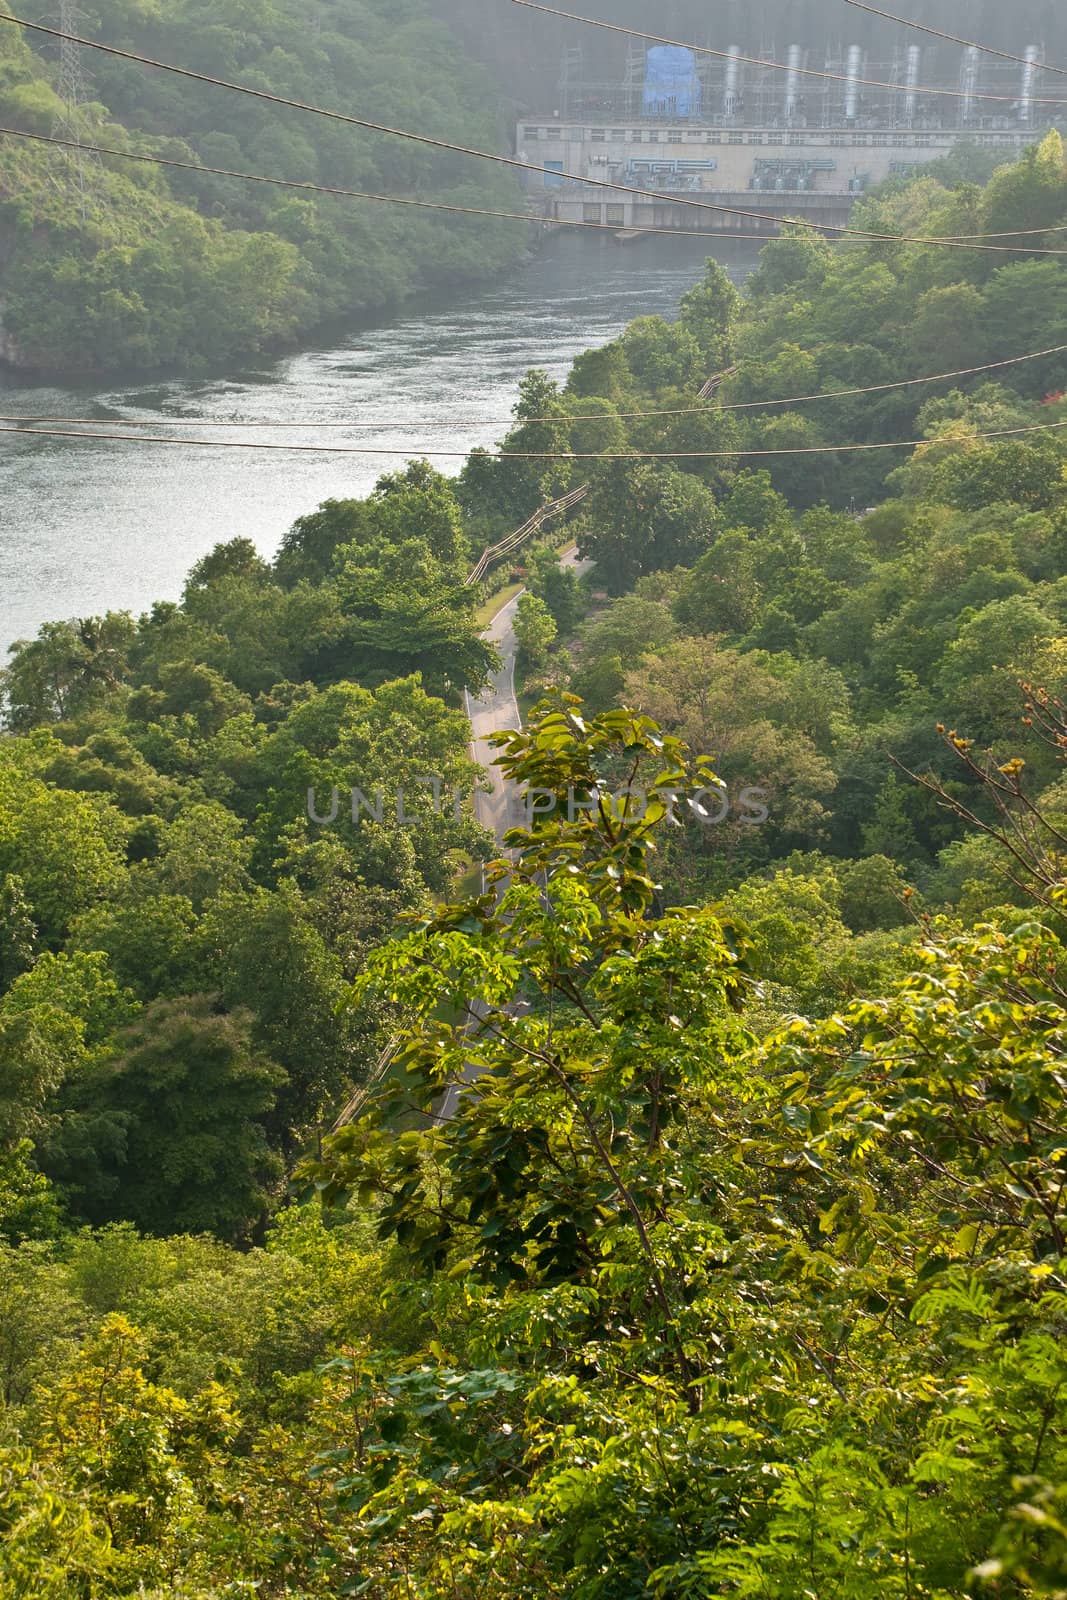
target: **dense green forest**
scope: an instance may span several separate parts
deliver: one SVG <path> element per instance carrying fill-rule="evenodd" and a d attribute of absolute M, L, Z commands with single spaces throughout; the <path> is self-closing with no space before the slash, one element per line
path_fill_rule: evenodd
<path fill-rule="evenodd" d="M 329 320 L 392 304 L 417 289 L 490 275 L 514 261 L 527 244 L 523 226 L 332 199 L 106 158 L 77 157 L 12 139 L 0 141 L 0 274 L 5 354 L 27 368 L 98 371 L 216 362 L 284 346 Z M 324 0 L 262 4 L 93 0 L 79 12 L 86 37 L 289 97 L 486 149 L 502 145 L 498 103 L 488 79 L 419 0 L 375 0 L 343 6 Z M 194 84 L 84 50 L 87 101 L 76 113 L 60 101 L 55 43 L 0 25 L 0 120 L 14 127 L 231 171 L 258 173 L 333 187 L 521 211 L 517 186 L 494 168 Z"/>
<path fill-rule="evenodd" d="M 1066 1084 L 1067 451 L 1064 352 L 949 381 L 782 406 L 782 400 L 939 374 L 1067 345 L 1059 229 L 1067 224 L 1067 161 L 1055 135 L 980 190 L 951 165 L 873 194 L 856 225 L 912 234 L 1026 233 L 1018 255 L 788 236 L 768 244 L 743 297 L 713 262 L 673 323 L 642 317 L 615 344 L 579 357 L 564 388 L 529 374 L 502 459 L 477 451 L 455 481 L 415 462 L 363 500 L 330 502 L 295 523 L 271 565 L 236 540 L 194 567 L 180 603 L 51 625 L 12 651 L 0 695 L 0 1593 L 30 1600 L 371 1596 L 387 1600 L 802 1600 L 1060 1600 L 1067 1593 Z M 509 779 L 552 800 L 482 885 L 471 866 L 498 853 L 466 809 L 437 811 L 422 778 L 473 786 L 462 691 L 479 691 L 495 665 L 466 575 L 477 553 L 564 489 L 590 489 L 567 528 L 515 558 L 526 731 L 500 737 Z M 408 817 L 310 819 L 307 798 L 407 790 Z M 905 441 L 920 446 L 761 459 L 741 452 Z M 684 798 L 722 791 L 732 804 L 715 826 Z M 472 1079 L 449 1119 L 438 1115 L 447 1084 Z M 592 566 L 582 577 L 559 561 L 568 538 Z M 737 799 L 752 786 L 767 797 L 758 826 Z"/>

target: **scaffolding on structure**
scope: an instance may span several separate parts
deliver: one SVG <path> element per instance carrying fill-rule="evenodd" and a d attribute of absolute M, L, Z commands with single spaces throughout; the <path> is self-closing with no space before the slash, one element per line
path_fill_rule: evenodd
<path fill-rule="evenodd" d="M 978 58 L 977 52 L 908 46 L 880 58 L 845 40 L 836 43 L 821 60 L 796 42 L 767 42 L 756 57 L 743 60 L 740 46 L 728 45 L 722 57 L 697 54 L 696 69 L 700 90 L 686 110 L 648 114 L 645 109 L 647 46 L 639 37 L 628 37 L 622 77 L 589 76 L 582 46 L 571 46 L 563 52 L 557 114 L 564 121 L 632 122 L 805 129 L 848 128 L 945 130 L 1015 129 L 1047 124 L 1052 118 L 1040 115 L 1042 49 L 1035 44 L 1027 47 L 1025 67 Z M 932 89 L 953 90 L 953 99 L 926 92 Z M 831 75 L 824 78 L 805 75 L 813 69 Z M 870 79 L 891 87 L 873 87 Z"/>

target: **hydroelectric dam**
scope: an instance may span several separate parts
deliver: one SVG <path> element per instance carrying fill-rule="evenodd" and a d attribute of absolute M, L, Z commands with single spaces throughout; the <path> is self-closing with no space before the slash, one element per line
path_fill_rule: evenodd
<path fill-rule="evenodd" d="M 585 223 L 619 228 L 774 233 L 783 214 L 829 228 L 846 224 L 855 204 L 872 186 L 945 157 L 963 142 L 1012 162 L 1052 126 L 1063 124 L 1061 108 L 1042 104 L 1041 46 L 1022 46 L 1022 66 L 989 65 L 972 46 L 963 52 L 957 76 L 946 78 L 943 67 L 926 78 L 923 47 L 911 46 L 888 59 L 873 59 L 855 44 L 816 62 L 799 44 L 757 63 L 734 46 L 713 57 L 682 46 L 645 46 L 632 39 L 621 83 L 586 78 L 580 47 L 565 52 L 556 98 L 550 110 L 521 117 L 514 144 L 519 158 L 540 170 L 526 175 L 532 210 L 549 224 Z M 710 217 L 679 201 L 694 200 L 737 209 Z M 625 190 L 645 190 L 652 198 L 640 198 Z"/>

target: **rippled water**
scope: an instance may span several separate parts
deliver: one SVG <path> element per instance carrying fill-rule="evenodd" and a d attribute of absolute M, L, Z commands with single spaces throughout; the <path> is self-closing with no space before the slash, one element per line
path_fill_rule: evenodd
<path fill-rule="evenodd" d="M 155 599 L 177 598 L 190 565 L 219 541 L 247 535 L 269 557 L 292 521 L 328 498 L 365 495 L 381 474 L 426 451 L 468 451 L 500 439 L 523 372 L 536 365 L 562 378 L 579 351 L 610 341 L 638 314 L 674 315 L 681 296 L 700 274 L 707 247 L 694 240 L 651 239 L 627 249 L 611 241 L 562 237 L 506 280 L 347 334 L 335 345 L 225 376 L 112 388 L 33 386 L 0 375 L 0 411 L 22 417 L 187 418 L 182 436 L 283 443 L 323 442 L 322 422 L 345 422 L 325 435 L 328 444 L 364 446 L 390 452 L 367 457 L 280 454 L 8 436 L 0 439 L 0 648 L 33 633 L 44 620 L 118 609 L 144 610 Z M 753 246 L 725 241 L 717 254 L 738 282 L 757 264 Z M 307 429 L 212 430 L 210 422 L 307 421 Z M 435 461 L 447 472 L 459 471 L 460 459 Z"/>

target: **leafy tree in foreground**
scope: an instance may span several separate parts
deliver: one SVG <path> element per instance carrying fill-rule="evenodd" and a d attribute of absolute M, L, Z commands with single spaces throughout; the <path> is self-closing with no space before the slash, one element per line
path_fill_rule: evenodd
<path fill-rule="evenodd" d="M 1067 1481 L 1067 1359 L 1064 1354 L 1064 1046 L 1067 1041 L 1067 958 L 1054 936 L 1036 925 L 928 944 L 914 973 L 888 995 L 819 1024 L 796 1020 L 759 1050 L 748 1044 L 736 1010 L 747 994 L 743 940 L 707 910 L 655 917 L 649 846 L 688 780 L 682 747 L 627 710 L 587 721 L 568 699 L 502 742 L 505 771 L 539 791 L 539 818 L 512 837 L 517 864 L 500 868 L 500 894 L 447 910 L 376 960 L 369 983 L 409 1016 L 397 1082 L 363 1120 L 335 1137 L 316 1176 L 329 1197 L 356 1189 L 434 1296 L 441 1330 L 418 1364 L 346 1360 L 361 1442 L 322 1463 L 337 1496 L 328 1543 L 342 1569 L 386 1596 L 617 1597 L 909 1600 L 1062 1593 L 1062 1490 Z M 430 1110 L 457 1079 L 466 1080 L 451 1121 L 397 1138 L 385 1118 L 402 1107 Z M 647 810 L 606 797 L 644 770 Z"/>

